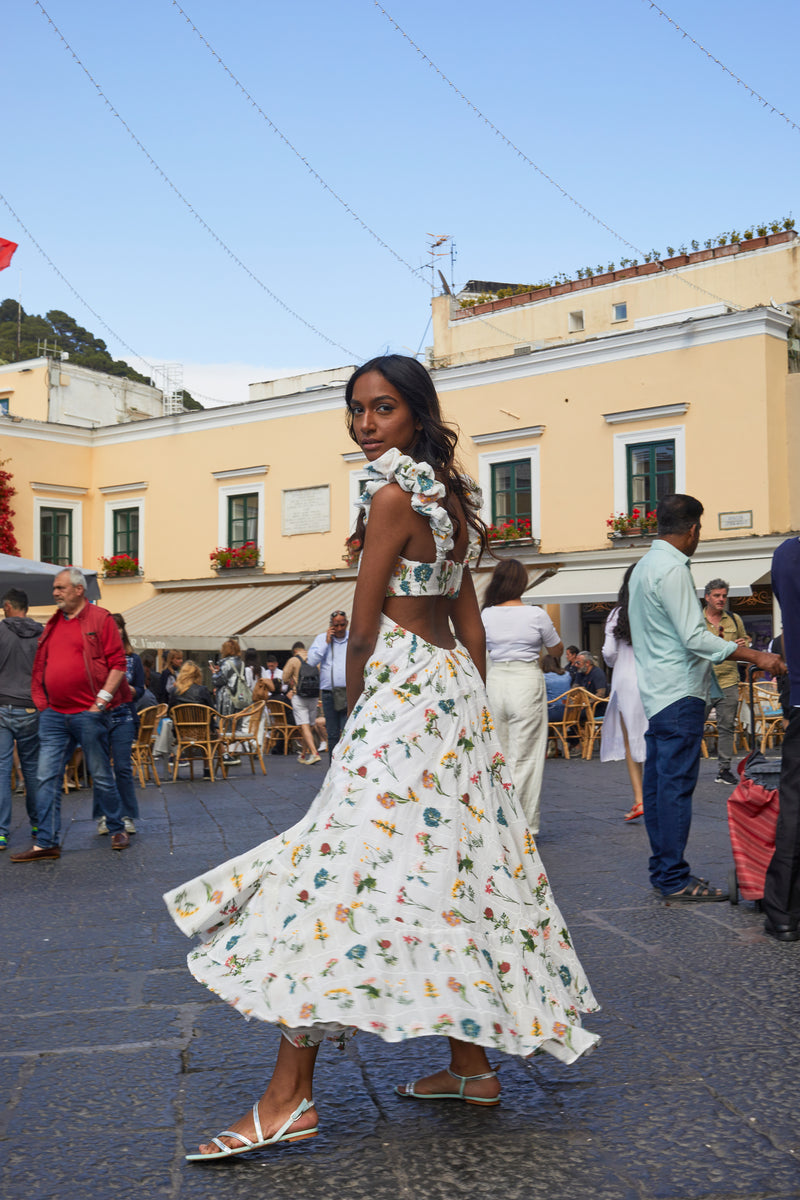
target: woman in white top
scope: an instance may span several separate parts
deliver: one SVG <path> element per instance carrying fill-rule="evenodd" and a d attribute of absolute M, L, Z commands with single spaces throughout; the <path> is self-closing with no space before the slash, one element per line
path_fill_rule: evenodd
<path fill-rule="evenodd" d="M 601 761 L 618 761 L 625 757 L 634 796 L 634 803 L 624 819 L 630 821 L 643 816 L 643 765 L 646 755 L 644 736 L 648 725 L 640 697 L 628 618 L 628 589 L 634 563 L 625 572 L 616 607 L 610 613 L 605 625 L 605 637 L 602 652 L 606 664 L 613 669 L 610 698 L 603 722 L 600 751 Z"/>
<path fill-rule="evenodd" d="M 541 607 L 524 604 L 521 598 L 528 585 L 528 572 L 519 560 L 510 558 L 498 563 L 487 589 L 482 614 L 490 666 L 487 682 L 488 697 L 496 732 L 530 829 L 534 835 L 538 834 L 541 783 L 546 752 L 548 715 L 546 689 L 538 658 L 545 648 L 558 660 L 563 652 L 563 645 L 551 620 Z"/>

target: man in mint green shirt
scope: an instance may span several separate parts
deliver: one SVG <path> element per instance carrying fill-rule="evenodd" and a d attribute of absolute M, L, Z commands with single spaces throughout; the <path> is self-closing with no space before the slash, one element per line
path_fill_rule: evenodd
<path fill-rule="evenodd" d="M 690 828 L 693 792 L 697 781 L 706 704 L 710 686 L 711 666 L 728 658 L 750 662 L 773 675 L 785 672 L 785 665 L 777 655 L 755 651 L 712 635 L 707 629 L 689 566 L 699 541 L 703 505 L 687 495 L 674 494 L 663 497 L 657 507 L 658 535 L 650 550 L 635 567 L 630 582 L 629 616 L 639 689 L 649 726 L 645 736 L 647 751 L 644 775 L 644 815 L 651 846 L 650 877 L 654 889 L 672 901 L 699 902 L 726 900 L 726 894 L 691 874 L 684 854 Z"/>

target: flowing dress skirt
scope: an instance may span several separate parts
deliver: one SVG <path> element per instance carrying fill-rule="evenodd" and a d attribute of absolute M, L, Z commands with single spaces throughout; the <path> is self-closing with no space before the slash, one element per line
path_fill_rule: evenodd
<path fill-rule="evenodd" d="M 481 677 L 462 645 L 449 650 L 430 644 L 384 617 L 361 696 L 349 718 L 322 787 L 306 815 L 290 829 L 166 894 L 164 901 L 184 933 L 202 939 L 188 959 L 192 975 L 247 1016 L 290 1028 L 355 1026 L 391 1042 L 433 1034 L 448 1035 L 520 1056 L 542 1049 L 568 1063 L 593 1046 L 599 1038 L 581 1028 L 580 1014 L 598 1009 L 519 808 L 492 725 Z"/>

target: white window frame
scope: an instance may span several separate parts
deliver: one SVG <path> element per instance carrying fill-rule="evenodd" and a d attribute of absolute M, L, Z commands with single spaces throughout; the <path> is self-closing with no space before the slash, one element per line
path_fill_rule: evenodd
<path fill-rule="evenodd" d="M 218 492 L 218 532 L 216 546 L 223 547 L 227 545 L 228 529 L 228 502 L 230 498 L 243 495 L 258 495 L 257 533 L 257 544 L 261 557 L 265 552 L 264 527 L 265 522 L 264 483 L 253 483 L 241 481 L 234 485 L 220 486 Z"/>
<path fill-rule="evenodd" d="M 114 511 L 125 509 L 138 509 L 139 519 L 139 545 L 138 558 L 140 571 L 144 571 L 145 551 L 145 498 L 130 498 L 106 501 L 104 516 L 104 557 L 111 558 L 114 554 Z"/>
<path fill-rule="evenodd" d="M 627 455 L 627 446 L 669 440 L 674 441 L 675 453 L 675 490 L 679 493 L 686 493 L 686 470 L 685 427 L 681 425 L 621 432 L 613 435 L 613 459 L 614 513 L 627 512 L 628 500 Z"/>
<path fill-rule="evenodd" d="M 358 510 L 357 506 L 361 492 L 361 484 L 368 479 L 374 478 L 365 468 L 349 472 L 349 510 L 350 514 L 349 531 L 351 536 L 355 529 L 358 517 Z"/>
<path fill-rule="evenodd" d="M 622 323 L 628 321 L 627 302 L 622 300 L 621 302 L 617 302 L 612 305 L 612 323 Z M 621 307 L 625 309 L 625 316 L 617 316 L 616 310 Z"/>
<path fill-rule="evenodd" d="M 515 449 L 481 454 L 478 461 L 478 480 L 483 496 L 481 515 L 487 525 L 492 524 L 492 498 L 491 494 L 492 478 L 492 466 L 503 463 L 522 460 L 526 458 L 530 459 L 531 489 L 531 531 L 533 538 L 541 539 L 541 508 L 539 446 L 520 446 Z"/>
<path fill-rule="evenodd" d="M 568 312 L 568 333 L 585 332 L 585 310 L 581 309 Z"/>
<path fill-rule="evenodd" d="M 73 565 L 80 567 L 85 565 L 83 561 L 83 551 L 82 502 L 68 499 L 56 495 L 48 497 L 34 496 L 34 526 L 33 551 L 34 559 L 41 562 L 41 510 L 45 508 L 70 510 L 72 514 L 72 541 Z"/>

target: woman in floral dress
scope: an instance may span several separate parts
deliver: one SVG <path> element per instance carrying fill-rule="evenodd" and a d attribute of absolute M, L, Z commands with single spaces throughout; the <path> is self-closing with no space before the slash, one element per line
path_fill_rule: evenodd
<path fill-rule="evenodd" d="M 396 1089 L 400 1096 L 497 1104 L 501 1087 L 485 1056 L 487 1046 L 523 1057 L 542 1049 L 568 1063 L 594 1045 L 598 1038 L 581 1028 L 580 1014 L 597 1008 L 513 792 L 486 703 L 484 631 L 468 566 L 485 542 L 474 486 L 454 470 L 455 433 L 443 424 L 432 380 L 417 360 L 394 355 L 372 360 L 354 373 L 346 388 L 347 426 L 371 465 L 355 539 L 363 548 L 350 628 L 347 665 L 348 721 L 321 790 L 303 820 L 284 833 L 167 894 L 165 900 L 180 929 L 202 942 L 188 957 L 191 973 L 247 1016 L 278 1024 L 283 1035 L 268 1089 L 249 1113 L 190 1158 L 207 1160 L 316 1134 L 318 1119 L 312 1097 L 313 1063 L 325 1036 L 341 1044 L 359 1028 L 393 1042 L 434 1034 L 448 1035 L 451 1059 L 447 1068 Z"/>

